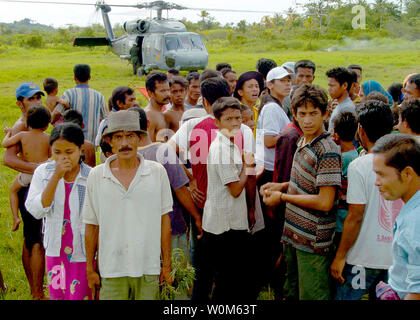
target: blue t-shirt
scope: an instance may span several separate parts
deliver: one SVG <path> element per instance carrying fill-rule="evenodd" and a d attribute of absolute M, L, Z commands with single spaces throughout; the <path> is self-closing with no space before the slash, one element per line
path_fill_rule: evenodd
<path fill-rule="evenodd" d="M 343 232 L 343 224 L 348 212 L 348 205 L 346 201 L 347 187 L 347 173 L 348 167 L 351 162 L 358 157 L 358 152 L 354 149 L 347 152 L 342 153 L 343 164 L 342 171 L 342 187 L 339 192 L 339 203 L 337 211 L 336 232 Z"/>

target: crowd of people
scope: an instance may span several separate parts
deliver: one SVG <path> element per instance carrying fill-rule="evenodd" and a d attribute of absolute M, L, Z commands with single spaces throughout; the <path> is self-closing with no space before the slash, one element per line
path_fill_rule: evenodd
<path fill-rule="evenodd" d="M 330 69 L 323 75 L 316 74 L 316 64 L 311 60 L 289 61 L 279 66 L 274 60 L 262 58 L 256 64 L 256 70 L 237 75 L 229 63 L 219 63 L 216 68 L 190 72 L 184 77 L 176 69 L 148 74 L 145 84 L 149 101 L 145 108 L 139 107 L 133 87 L 122 86 L 115 88 L 108 100 L 99 92 L 90 87 L 91 69 L 86 63 L 73 66 L 75 86 L 58 97 L 58 81 L 51 77 L 44 79 L 43 90 L 35 83 L 23 83 L 16 90 L 16 102 L 22 114 L 11 128 L 6 127 L 3 141 L 5 165 L 19 172 L 10 189 L 10 204 L 15 232 L 23 222 L 23 265 L 33 299 L 70 300 L 151 300 L 158 299 L 162 284 L 175 285 L 172 269 L 173 249 L 179 249 L 194 271 L 194 284 L 177 298 L 198 302 L 215 301 L 254 301 L 269 287 L 276 300 L 359 300 L 363 298 L 389 300 L 420 299 L 420 74 L 410 74 L 400 83 L 392 83 L 387 90 L 374 80 L 363 81 L 363 67 L 355 64 Z M 328 89 L 312 84 L 316 76 L 328 80 Z M 7 291 L 7 282 L 0 273 L 0 293 Z M 44 276 L 48 283 L 48 297 L 44 292 Z M 49 135 L 45 132 L 50 124 L 54 127 Z M 45 107 L 42 99 L 46 92 Z"/>

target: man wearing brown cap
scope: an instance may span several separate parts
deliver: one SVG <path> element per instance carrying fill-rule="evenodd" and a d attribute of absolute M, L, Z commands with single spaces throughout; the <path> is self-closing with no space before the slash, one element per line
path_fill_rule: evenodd
<path fill-rule="evenodd" d="M 108 126 L 103 135 L 114 151 L 114 155 L 108 158 L 105 163 L 93 168 L 88 179 L 86 196 L 83 213 L 83 221 L 86 225 L 86 237 L 87 274 L 90 288 L 95 292 L 100 286 L 100 300 L 155 300 L 159 291 L 159 279 L 170 283 L 171 261 L 170 253 L 171 243 L 171 225 L 168 213 L 172 210 L 173 201 L 168 177 L 163 166 L 156 162 L 145 160 L 143 156 L 137 153 L 141 131 L 137 113 L 133 111 L 119 111 L 110 114 L 108 118 Z M 100 275 L 95 272 L 94 260 L 97 250 Z M 162 265 L 159 261 L 162 253 Z"/>

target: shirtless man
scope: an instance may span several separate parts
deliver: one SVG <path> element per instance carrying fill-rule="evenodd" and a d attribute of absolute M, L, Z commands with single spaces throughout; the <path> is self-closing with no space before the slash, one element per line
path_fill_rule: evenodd
<path fill-rule="evenodd" d="M 30 213 L 26 211 L 24 204 L 29 187 L 21 189 L 19 193 L 20 206 L 19 207 L 23 221 L 24 237 L 22 256 L 22 263 L 30 286 L 33 299 L 44 299 L 43 287 L 43 283 L 45 264 L 45 252 L 42 243 L 42 220 L 36 220 Z M 16 103 L 21 110 L 22 115 L 15 123 L 11 129 L 11 134 L 14 135 L 22 131 L 28 131 L 27 122 L 27 112 L 30 107 L 36 105 L 42 105 L 41 95 L 45 95 L 36 84 L 30 83 L 22 83 L 16 90 Z M 20 172 L 32 174 L 39 163 L 26 162 L 21 157 L 21 145 L 19 144 L 7 148 L 3 157 L 3 164 L 12 169 Z"/>
<path fill-rule="evenodd" d="M 170 91 L 170 95 L 172 107 L 171 109 L 165 111 L 164 114 L 165 119 L 169 128 L 175 132 L 179 129 L 181 119 L 184 112 L 184 103 L 187 91 L 188 86 L 188 82 L 182 77 L 178 76 L 173 76 L 169 81 Z"/>
<path fill-rule="evenodd" d="M 170 92 L 169 85 L 166 74 L 159 72 L 153 72 L 147 76 L 146 81 L 146 88 L 149 95 L 150 99 L 148 106 L 144 109 L 146 113 L 147 117 L 149 121 L 149 126 L 148 130 L 152 142 L 156 142 L 156 137 L 159 131 L 168 129 L 168 126 L 162 111 L 162 107 L 170 102 Z M 161 136 L 164 136 L 161 132 Z"/>

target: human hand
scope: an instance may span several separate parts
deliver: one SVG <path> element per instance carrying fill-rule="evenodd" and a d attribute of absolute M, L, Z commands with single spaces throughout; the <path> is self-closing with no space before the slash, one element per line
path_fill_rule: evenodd
<path fill-rule="evenodd" d="M 263 202 L 268 206 L 275 206 L 280 204 L 281 202 L 281 198 L 282 192 L 279 191 L 265 190 L 263 194 Z"/>
<path fill-rule="evenodd" d="M 18 217 L 16 218 L 14 218 L 12 229 L 12 232 L 14 232 L 18 230 L 19 228 L 19 224 L 21 223 L 21 219 Z"/>
<path fill-rule="evenodd" d="M 64 159 L 62 160 L 58 160 L 56 161 L 56 165 L 54 173 L 55 176 L 60 179 L 64 177 L 65 173 L 71 170 L 72 169 L 72 165 L 70 159 Z"/>
<path fill-rule="evenodd" d="M 199 190 L 198 188 L 196 179 L 195 178 L 189 182 L 190 190 L 192 199 L 196 204 L 204 202 L 205 196 L 204 198 L 204 193 Z"/>
<path fill-rule="evenodd" d="M 100 288 L 100 278 L 99 274 L 95 271 L 88 271 L 87 274 L 88 285 L 92 292 L 92 299 L 95 299 Z"/>
<path fill-rule="evenodd" d="M 7 126 L 4 127 L 4 133 L 7 135 L 10 131 L 11 133 L 11 128 Z"/>
<path fill-rule="evenodd" d="M 345 280 L 342 275 L 343 270 L 345 265 L 345 258 L 341 258 L 335 257 L 335 258 L 330 267 L 331 274 L 333 278 L 337 280 L 337 281 L 342 284 L 346 281 Z"/>
<path fill-rule="evenodd" d="M 200 217 L 195 219 L 195 224 L 198 230 L 199 234 L 197 235 L 197 239 L 201 239 L 203 237 L 202 220 L 201 215 Z"/>
<path fill-rule="evenodd" d="M 171 272 L 172 270 L 170 266 L 162 266 L 160 275 L 159 279 L 160 283 L 166 282 L 170 285 L 172 285 L 173 281 L 173 280 L 171 276 Z"/>

